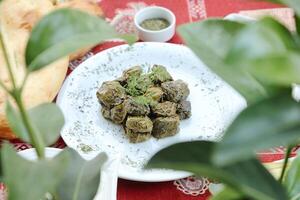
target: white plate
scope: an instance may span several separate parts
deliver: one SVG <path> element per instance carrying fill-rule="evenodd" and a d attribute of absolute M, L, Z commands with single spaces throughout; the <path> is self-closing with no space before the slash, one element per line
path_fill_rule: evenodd
<path fill-rule="evenodd" d="M 63 111 L 66 122 L 61 134 L 67 145 L 75 149 L 83 156 L 87 158 L 93 157 L 99 153 L 105 151 L 111 158 L 118 154 L 121 156 L 121 163 L 118 173 L 119 177 L 126 179 L 140 181 L 165 181 L 172 180 L 188 176 L 189 174 L 185 172 L 178 172 L 170 170 L 143 170 L 143 167 L 153 154 L 166 146 L 183 141 L 202 140 L 219 140 L 222 136 L 223 131 L 237 114 L 246 106 L 246 102 L 242 97 L 223 81 L 213 73 L 185 46 L 166 43 L 137 43 L 132 46 L 124 45 L 115 47 L 104 51 L 90 58 L 75 69 L 65 82 L 58 96 L 57 103 Z M 131 144 L 124 135 L 122 127 L 112 123 L 101 116 L 100 111 L 100 106 L 96 97 L 96 91 L 104 81 L 115 79 L 121 75 L 122 71 L 132 66 L 139 65 L 146 71 L 154 64 L 158 64 L 166 66 L 168 70 L 175 79 L 181 79 L 187 82 L 191 91 L 189 98 L 192 105 L 192 118 L 180 122 L 180 131 L 177 135 L 163 139 L 157 140 L 153 138 L 148 141 L 138 144 Z"/>

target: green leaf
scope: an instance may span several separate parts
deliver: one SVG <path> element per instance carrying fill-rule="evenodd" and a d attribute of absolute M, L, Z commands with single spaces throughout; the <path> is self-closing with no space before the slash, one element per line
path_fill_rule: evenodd
<path fill-rule="evenodd" d="M 126 41 L 127 41 L 128 44 L 131 45 L 135 43 L 138 39 L 138 36 L 133 34 L 125 34 L 117 36 Z"/>
<path fill-rule="evenodd" d="M 25 200 L 42 199 L 45 195 L 46 192 L 50 192 L 54 191 L 64 174 L 69 159 L 66 154 L 61 153 L 53 159 L 49 160 L 29 161 L 19 156 L 15 151 L 11 145 L 4 144 L 2 148 L 2 162 L 4 178 L 4 182 L 8 188 L 9 196 L 9 200 Z"/>
<path fill-rule="evenodd" d="M 264 85 L 243 68 L 231 66 L 226 63 L 226 58 L 232 45 L 235 41 L 236 37 L 240 31 L 244 29 L 246 25 L 237 22 L 222 20 L 212 19 L 180 26 L 178 30 L 181 36 L 185 42 L 208 67 L 244 96 L 249 104 L 250 104 L 278 92 L 278 91 Z"/>
<path fill-rule="evenodd" d="M 197 142 L 193 142 L 181 143 L 173 145 L 162 150 L 157 154 L 153 157 L 152 157 L 147 166 L 147 168 L 166 168 L 178 170 L 183 170 L 192 172 L 199 176 L 205 176 L 222 181 L 227 182 L 234 185 L 234 183 L 231 179 L 231 175 L 225 172 L 219 168 L 215 167 L 212 161 L 212 157 L 215 146 L 214 143 L 210 142 L 202 141 Z"/>
<path fill-rule="evenodd" d="M 288 87 L 293 83 L 300 83 L 300 77 L 296 75 L 300 73 L 300 68 L 299 64 L 300 59 L 299 48 L 296 44 L 294 37 L 285 27 L 275 20 L 271 18 L 264 18 L 256 23 L 248 24 L 247 27 L 240 31 L 237 35 L 226 58 L 226 62 L 228 66 L 232 66 L 232 70 L 239 68 L 243 68 L 264 84 L 271 84 Z"/>
<path fill-rule="evenodd" d="M 295 101 L 291 96 L 290 91 L 277 96 L 266 99 L 251 105 L 241 112 L 229 127 L 225 133 L 223 140 L 216 146 L 216 152 L 214 156 L 215 162 L 221 165 L 225 165 L 233 163 L 237 161 L 244 160 L 255 156 L 255 151 L 263 150 L 281 145 L 286 146 L 292 144 L 296 144 L 300 138 L 300 104 Z"/>
<path fill-rule="evenodd" d="M 241 199 L 239 200 L 245 199 L 245 196 L 242 194 L 228 187 L 225 187 L 224 189 L 215 195 L 210 198 L 209 200 L 237 200 Z"/>
<path fill-rule="evenodd" d="M 13 108 L 9 101 L 7 101 L 6 104 L 6 116 L 9 123 L 9 125 L 12 130 L 16 135 L 17 136 L 23 140 L 28 142 L 30 141 L 28 133 L 26 128 L 22 121 L 20 114 Z"/>
<path fill-rule="evenodd" d="M 225 171 L 231 174 L 236 183 L 241 185 L 236 187 L 237 190 L 246 196 L 252 197 L 255 199 L 259 199 L 263 200 L 270 199 L 274 199 L 279 200 L 284 199 L 288 199 L 286 192 L 282 186 L 266 169 L 257 159 L 251 159 L 247 160 L 238 162 L 228 166 L 224 167 Z"/>
<path fill-rule="evenodd" d="M 59 136 L 60 131 L 64 124 L 64 119 L 63 115 L 61 111 L 57 105 L 52 103 L 47 103 L 34 107 L 27 111 L 30 120 L 35 130 L 42 138 L 45 145 L 51 145 L 56 142 Z M 27 130 L 23 122 L 19 112 L 16 111 L 9 102 L 7 102 L 6 111 L 7 118 L 10 126 L 14 133 L 20 138 L 24 141 L 31 143 L 31 141 Z"/>
<path fill-rule="evenodd" d="M 286 188 L 289 195 L 290 199 L 297 200 L 299 200 L 300 198 L 300 156 L 297 156 L 297 157 L 292 163 L 286 174 L 284 181 L 284 185 Z"/>
<path fill-rule="evenodd" d="M 29 117 L 31 120 L 34 126 L 38 132 L 42 137 L 46 145 L 51 145 L 55 142 L 56 142 L 59 136 L 60 131 L 64 124 L 64 117 L 62 112 L 58 106 L 56 104 L 52 103 L 45 103 L 28 110 Z"/>
<path fill-rule="evenodd" d="M 191 172 L 198 176 L 204 176 L 221 181 L 245 195 L 258 199 L 264 200 L 279 199 L 277 200 L 288 199 L 283 188 L 265 168 L 256 159 L 252 159 L 236 163 L 232 165 L 224 167 L 219 167 L 214 164 L 212 159 L 215 149 L 216 143 L 205 141 L 196 141 L 194 142 L 188 142 L 176 144 L 166 148 L 157 153 L 154 157 L 152 157 L 147 167 L 154 168 L 165 168 L 177 170 L 182 170 Z"/>
<path fill-rule="evenodd" d="M 44 17 L 33 29 L 26 48 L 26 63 L 29 70 L 34 71 L 42 68 L 58 59 L 71 53 L 81 48 L 98 44 L 100 42 L 107 39 L 119 38 L 120 37 L 109 24 L 102 19 L 77 10 L 65 9 L 60 9 L 53 12 Z M 129 40 L 130 43 L 134 42 L 131 35 L 131 37 L 125 36 L 124 38 Z"/>
<path fill-rule="evenodd" d="M 102 166 L 107 158 L 106 154 L 104 153 L 99 154 L 97 157 L 90 161 L 87 161 L 81 158 L 79 154 L 75 150 L 69 149 L 68 151 L 71 157 L 71 159 L 66 172 L 63 177 L 63 179 L 58 186 L 58 190 L 57 194 L 59 199 L 70 200 L 93 199 L 97 191 L 99 185 L 100 179 L 100 171 Z"/>
<path fill-rule="evenodd" d="M 66 148 L 57 156 L 52 159 L 33 161 L 29 161 L 19 156 L 15 151 L 11 145 L 5 144 L 4 143 L 1 154 L 2 158 L 1 163 L 3 167 L 4 181 L 8 187 L 9 193 L 9 200 L 25 200 L 42 199 L 48 191 L 49 192 L 59 199 L 69 200 L 93 199 L 97 191 L 100 179 L 100 170 L 106 159 L 106 155 L 104 153 L 100 154 L 94 159 L 90 161 L 87 161 L 81 158 L 79 154 L 72 149 Z"/>
<path fill-rule="evenodd" d="M 297 50 L 294 39 L 291 33 L 281 24 L 277 21 L 269 17 L 260 20 L 255 23 L 247 24 L 247 26 L 236 35 L 235 40 L 232 44 L 229 52 L 226 58 L 230 64 L 237 62 L 243 59 L 251 60 L 252 59 L 262 58 L 268 55 L 274 55 L 285 53 L 289 50 Z"/>
<path fill-rule="evenodd" d="M 253 61 L 249 61 L 247 65 L 252 65 L 248 69 L 257 79 L 266 83 L 266 84 L 273 85 L 279 87 L 290 87 L 294 83 L 299 83 L 300 79 L 298 75 L 300 72 L 300 65 L 299 67 L 300 59 L 300 54 L 292 52 L 288 52 L 287 54 L 283 55 L 274 55 L 266 56 L 263 58 L 259 58 Z"/>

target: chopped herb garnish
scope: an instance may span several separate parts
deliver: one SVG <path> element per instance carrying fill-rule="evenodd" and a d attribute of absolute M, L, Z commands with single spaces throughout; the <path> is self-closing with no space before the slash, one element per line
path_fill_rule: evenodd
<path fill-rule="evenodd" d="M 167 81 L 171 81 L 172 79 L 171 75 L 169 73 L 166 69 L 165 67 L 159 65 L 155 65 L 152 69 L 152 70 L 149 75 L 151 80 L 152 80 L 153 83 L 159 83 Z"/>
<path fill-rule="evenodd" d="M 153 98 L 142 96 L 136 96 L 135 98 L 134 96 L 134 101 L 138 103 L 139 104 L 146 105 L 146 106 L 150 105 L 148 106 L 152 106 L 158 103 L 152 99 Z"/>
<path fill-rule="evenodd" d="M 136 96 L 143 95 L 146 91 L 152 84 L 152 82 L 148 74 L 144 74 L 140 76 L 130 76 L 128 80 L 126 86 L 125 84 L 126 91 L 128 94 L 134 97 Z"/>

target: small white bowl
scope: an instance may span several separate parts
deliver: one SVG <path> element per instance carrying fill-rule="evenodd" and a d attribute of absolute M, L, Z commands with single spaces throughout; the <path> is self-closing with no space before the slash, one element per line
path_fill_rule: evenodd
<path fill-rule="evenodd" d="M 136 14 L 134 18 L 134 23 L 136 28 L 138 32 L 139 38 L 140 39 L 144 41 L 165 42 L 169 40 L 173 37 L 175 33 L 176 23 L 176 18 L 173 12 L 166 8 L 157 6 L 152 6 L 139 10 Z M 160 30 L 156 31 L 144 29 L 144 28 L 139 25 L 145 20 L 148 19 L 152 19 L 154 18 L 162 18 L 167 20 L 170 24 L 167 28 Z"/>

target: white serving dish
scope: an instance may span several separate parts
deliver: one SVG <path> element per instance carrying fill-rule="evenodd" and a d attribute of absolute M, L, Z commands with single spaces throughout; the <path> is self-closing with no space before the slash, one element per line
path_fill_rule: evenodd
<path fill-rule="evenodd" d="M 241 110 L 246 107 L 246 102 L 239 94 L 207 68 L 190 49 L 182 45 L 163 43 L 146 42 L 148 43 L 137 43 L 132 46 L 124 45 L 115 47 L 101 52 L 85 61 L 72 72 L 64 84 L 58 96 L 57 103 L 63 111 L 66 123 L 62 130 L 61 135 L 68 146 L 75 149 L 83 156 L 87 158 L 91 158 L 101 152 L 106 152 L 111 159 L 118 154 L 120 155 L 120 165 L 118 171 L 118 176 L 122 178 L 132 180 L 153 182 L 173 180 L 188 176 L 190 173 L 167 170 L 144 170 L 143 168 L 152 155 L 161 149 L 172 144 L 185 141 L 202 140 L 219 140 L 222 136 L 224 130 Z M 103 118 L 99 111 L 101 107 L 98 102 L 96 95 L 98 89 L 104 81 L 115 79 L 121 75 L 123 70 L 127 69 L 132 66 L 140 65 L 146 71 L 154 64 L 158 64 L 166 66 L 171 75 L 176 79 L 182 79 L 188 83 L 191 92 L 189 98 L 192 105 L 192 118 L 180 122 L 180 131 L 177 135 L 159 140 L 152 138 L 145 142 L 137 144 L 131 144 L 125 136 L 123 128 Z M 88 146 L 91 151 L 84 151 L 82 146 Z"/>

